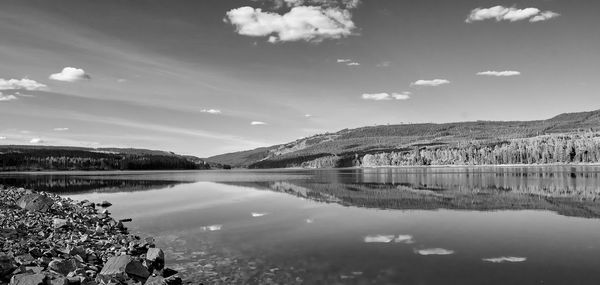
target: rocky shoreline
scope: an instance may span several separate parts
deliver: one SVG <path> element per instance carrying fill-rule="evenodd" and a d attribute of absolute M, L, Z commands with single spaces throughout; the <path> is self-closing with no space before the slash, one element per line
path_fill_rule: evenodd
<path fill-rule="evenodd" d="M 0 284 L 29 285 L 74 285 L 121 284 L 176 285 L 184 283 L 177 272 L 165 266 L 165 255 L 162 249 L 155 247 L 153 237 L 143 238 L 130 234 L 124 224 L 130 219 L 116 220 L 111 217 L 107 209 L 111 203 L 104 202 L 97 205 L 86 200 L 76 201 L 53 194 L 0 185 Z"/>

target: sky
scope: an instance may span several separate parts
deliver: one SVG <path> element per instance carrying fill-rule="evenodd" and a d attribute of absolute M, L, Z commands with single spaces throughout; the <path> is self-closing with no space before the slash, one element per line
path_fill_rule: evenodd
<path fill-rule="evenodd" d="M 489 120 L 526 120 L 545 119 L 561 113 L 600 109 L 597 84 L 600 71 L 599 2 L 590 0 L 455 1 L 409 0 L 95 0 L 0 0 L 0 144 L 63 145 L 94 147 L 133 147 L 165 150 L 202 157 L 282 143 L 317 134 L 364 126 L 407 123 Z"/>

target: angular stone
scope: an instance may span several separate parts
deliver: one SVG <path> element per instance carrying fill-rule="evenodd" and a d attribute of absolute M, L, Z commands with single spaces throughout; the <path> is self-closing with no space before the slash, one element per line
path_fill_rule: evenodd
<path fill-rule="evenodd" d="M 164 252 L 159 248 L 149 248 L 146 254 L 146 259 L 148 263 L 150 269 L 155 269 L 160 270 L 164 268 L 165 258 Z"/>
<path fill-rule="evenodd" d="M 66 278 L 62 277 L 60 277 L 50 280 L 50 285 L 66 285 L 68 284 L 68 280 Z"/>
<path fill-rule="evenodd" d="M 160 276 L 150 276 L 146 281 L 145 285 L 164 285 L 164 278 Z"/>
<path fill-rule="evenodd" d="M 24 273 L 22 274 L 18 274 L 13 276 L 10 281 L 10 285 L 44 285 L 46 277 L 44 274 L 38 274 Z"/>
<path fill-rule="evenodd" d="M 62 260 L 54 260 L 49 263 L 48 268 L 49 269 L 55 272 L 67 276 L 70 272 L 74 272 L 77 268 L 77 262 L 73 259 L 64 259 Z"/>
<path fill-rule="evenodd" d="M 20 255 L 15 257 L 15 261 L 21 265 L 25 265 L 24 266 L 33 264 L 35 262 L 35 258 L 30 254 L 28 253 L 26 254 Z"/>
<path fill-rule="evenodd" d="M 8 276 L 8 274 L 12 273 L 17 267 L 14 259 L 2 253 L 0 253 L 0 278 Z"/>
<path fill-rule="evenodd" d="M 107 281 L 113 278 L 121 281 L 125 281 L 129 275 L 135 276 L 141 278 L 147 278 L 149 275 L 149 273 L 145 267 L 138 261 L 133 260 L 130 255 L 122 255 L 120 256 L 112 257 L 107 260 L 104 266 L 98 275 L 99 280 Z"/>
<path fill-rule="evenodd" d="M 68 225 L 68 221 L 65 219 L 64 219 L 57 218 L 53 219 L 53 226 L 56 230 L 57 229 L 69 226 Z"/>
<path fill-rule="evenodd" d="M 51 209 L 51 208 L 54 203 L 52 199 L 44 195 L 38 194 L 26 194 L 19 198 L 16 202 L 17 206 L 23 209 L 30 211 L 46 212 Z"/>

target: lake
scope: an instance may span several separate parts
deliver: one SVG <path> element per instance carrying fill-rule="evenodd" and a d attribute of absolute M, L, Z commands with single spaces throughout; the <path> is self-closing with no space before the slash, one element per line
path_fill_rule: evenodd
<path fill-rule="evenodd" d="M 54 192 L 77 200 L 110 201 L 113 205 L 110 210 L 115 218 L 133 218 L 128 225 L 130 232 L 154 236 L 167 255 L 167 264 L 190 279 L 211 283 L 286 284 L 600 284 L 600 167 L 592 166 L 563 167 L 547 166 L 541 167 L 388 168 L 372 169 L 190 171 L 162 172 L 0 173 L 0 184 L 10 185 Z"/>

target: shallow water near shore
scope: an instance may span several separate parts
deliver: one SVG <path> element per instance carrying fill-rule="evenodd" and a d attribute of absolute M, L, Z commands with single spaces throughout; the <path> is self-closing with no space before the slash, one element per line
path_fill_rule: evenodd
<path fill-rule="evenodd" d="M 383 168 L 377 169 L 147 172 L 99 172 L 0 174 L 0 183 L 59 193 L 77 200 L 110 201 L 113 205 L 110 210 L 115 218 L 132 218 L 129 228 L 133 232 L 154 236 L 166 251 L 169 264 L 191 279 L 219 283 L 346 284 L 598 284 L 600 278 L 600 166 L 548 167 L 425 168 Z"/>

